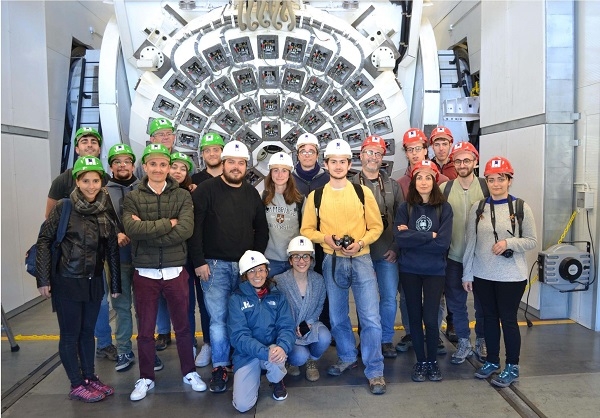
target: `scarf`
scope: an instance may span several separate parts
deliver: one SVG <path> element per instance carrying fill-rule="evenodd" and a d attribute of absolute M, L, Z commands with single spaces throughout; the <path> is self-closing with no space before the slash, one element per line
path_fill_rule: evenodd
<path fill-rule="evenodd" d="M 74 210 L 84 215 L 95 215 L 99 226 L 99 230 L 101 238 L 107 238 L 111 232 L 113 234 L 114 222 L 109 212 L 110 200 L 108 196 L 108 192 L 105 187 L 102 187 L 96 197 L 95 201 L 89 202 L 85 199 L 79 188 L 75 188 L 71 194 L 70 198 L 73 204 Z"/>
<path fill-rule="evenodd" d="M 315 164 L 315 166 L 313 169 L 306 171 L 302 169 L 300 162 L 299 161 L 296 165 L 296 172 L 300 178 L 308 182 L 310 182 L 319 172 L 321 168 L 319 164 Z"/>

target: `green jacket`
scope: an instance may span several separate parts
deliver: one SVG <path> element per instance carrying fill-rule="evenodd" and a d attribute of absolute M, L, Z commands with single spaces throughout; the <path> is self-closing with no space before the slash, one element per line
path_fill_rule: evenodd
<path fill-rule="evenodd" d="M 178 183 L 168 176 L 165 190 L 159 195 L 153 192 L 148 186 L 148 178 L 144 177 L 137 189 L 132 191 L 125 196 L 123 207 L 123 223 L 126 235 L 131 239 L 133 264 L 137 268 L 153 268 L 180 267 L 185 265 L 187 260 L 187 245 L 186 240 L 191 237 L 194 228 L 192 199 L 190 193 L 184 189 L 180 188 Z M 175 227 L 171 226 L 170 219 L 177 219 L 178 223 Z M 141 221 L 133 220 L 132 215 L 139 217 Z"/>

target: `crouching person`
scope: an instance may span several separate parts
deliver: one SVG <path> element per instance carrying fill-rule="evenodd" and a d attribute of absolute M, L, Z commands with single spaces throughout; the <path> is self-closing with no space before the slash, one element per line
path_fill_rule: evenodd
<path fill-rule="evenodd" d="M 231 344 L 234 350 L 233 357 L 234 372 L 233 405 L 239 412 L 246 412 L 254 406 L 257 400 L 262 370 L 266 370 L 267 379 L 274 385 L 273 396 L 274 400 L 283 400 L 287 398 L 287 392 L 283 380 L 286 374 L 285 361 L 295 342 L 294 322 L 286 298 L 278 289 L 273 279 L 268 279 L 268 261 L 261 252 L 247 250 L 239 261 L 239 269 L 241 276 L 241 285 L 229 298 L 227 325 Z"/>
<path fill-rule="evenodd" d="M 331 341 L 331 334 L 328 328 L 318 320 L 323 308 L 326 291 L 323 277 L 312 269 L 311 265 L 314 258 L 314 249 L 311 241 L 303 236 L 297 236 L 290 241 L 287 252 L 292 269 L 274 277 L 278 286 L 287 298 L 296 327 L 296 339 L 295 344 L 289 356 L 289 362 L 288 373 L 293 376 L 297 376 L 300 372 L 298 366 L 306 365 L 306 379 L 310 381 L 317 381 L 320 376 L 316 363 L 329 346 Z"/>

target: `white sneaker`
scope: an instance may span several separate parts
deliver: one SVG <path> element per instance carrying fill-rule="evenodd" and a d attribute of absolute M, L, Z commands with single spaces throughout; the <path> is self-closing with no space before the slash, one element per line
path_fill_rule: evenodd
<path fill-rule="evenodd" d="M 204 344 L 201 349 L 200 353 L 198 355 L 195 359 L 195 365 L 198 367 L 204 367 L 208 365 L 211 361 L 212 353 L 211 346 L 208 344 Z"/>
<path fill-rule="evenodd" d="M 187 384 L 191 385 L 193 390 L 198 392 L 202 392 L 206 390 L 207 389 L 207 385 L 203 382 L 201 378 L 198 374 L 197 372 L 191 372 L 189 373 L 183 377 L 183 382 Z"/>
<path fill-rule="evenodd" d="M 153 389 L 155 385 L 153 380 L 142 378 L 136 381 L 135 387 L 130 396 L 130 400 L 135 401 L 141 400 L 146 397 L 147 391 Z"/>

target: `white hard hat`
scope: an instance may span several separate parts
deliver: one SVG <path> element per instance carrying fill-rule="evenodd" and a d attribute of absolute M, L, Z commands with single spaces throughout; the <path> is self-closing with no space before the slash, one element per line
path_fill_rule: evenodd
<path fill-rule="evenodd" d="M 226 143 L 221 154 L 221 159 L 223 160 L 227 158 L 244 158 L 247 162 L 250 158 L 248 149 L 246 145 L 240 141 L 234 140 Z"/>
<path fill-rule="evenodd" d="M 294 252 L 300 252 L 305 253 L 309 252 L 310 254 L 314 256 L 314 248 L 312 243 L 309 239 L 305 237 L 300 235 L 292 239 L 288 245 L 287 251 L 287 255 L 290 256 Z"/>
<path fill-rule="evenodd" d="M 273 154 L 270 159 L 268 165 L 269 171 L 273 166 L 278 165 L 280 165 L 288 167 L 289 167 L 290 172 L 293 168 L 293 161 L 291 157 L 287 154 L 283 152 L 278 152 L 274 154 Z"/>
<path fill-rule="evenodd" d="M 264 264 L 268 265 L 270 263 L 263 254 L 257 251 L 247 250 L 239 260 L 239 269 L 240 275 L 244 274 L 249 270 L 257 266 Z"/>
<path fill-rule="evenodd" d="M 350 145 L 346 141 L 342 139 L 334 139 L 328 143 L 323 157 L 327 158 L 330 156 L 343 156 L 348 158 L 352 158 L 352 153 Z"/>
<path fill-rule="evenodd" d="M 296 150 L 299 150 L 302 146 L 306 144 L 310 144 L 315 146 L 318 151 L 319 147 L 319 143 L 317 138 L 314 134 L 308 133 L 303 133 L 305 134 L 300 135 L 296 143 Z"/>

